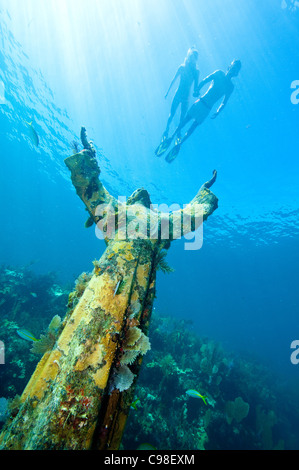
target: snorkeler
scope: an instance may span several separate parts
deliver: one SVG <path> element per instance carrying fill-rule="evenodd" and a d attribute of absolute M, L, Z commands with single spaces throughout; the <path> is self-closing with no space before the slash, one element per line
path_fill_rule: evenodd
<path fill-rule="evenodd" d="M 178 68 L 178 69 L 173 79 L 165 96 L 166 100 L 170 91 L 177 78 L 180 77 L 180 82 L 172 102 L 170 114 L 167 122 L 166 129 L 162 137 L 161 143 L 156 150 L 156 155 L 158 156 L 163 153 L 170 146 L 171 140 L 167 146 L 168 134 L 170 125 L 180 104 L 181 106 L 180 124 L 182 124 L 188 110 L 190 92 L 193 82 L 194 84 L 194 96 L 199 96 L 195 94 L 198 88 L 199 71 L 196 65 L 198 58 L 198 51 L 193 47 L 188 50 L 184 63 Z"/>
<path fill-rule="evenodd" d="M 211 119 L 215 119 L 224 108 L 226 105 L 234 89 L 234 86 L 231 80 L 231 78 L 238 76 L 241 68 L 241 62 L 238 60 L 234 60 L 229 67 L 226 73 L 220 70 L 218 70 L 211 74 L 201 81 L 195 93 L 198 97 L 201 88 L 207 83 L 212 82 L 207 92 L 192 105 L 184 120 L 178 127 L 172 137 L 168 139 L 169 145 L 175 136 L 177 136 L 174 148 L 169 153 L 166 158 L 166 161 L 170 163 L 175 159 L 179 152 L 182 145 L 192 134 L 197 127 L 198 126 L 203 123 L 210 113 L 213 107 L 218 100 L 224 97 L 223 101 L 215 113 L 211 117 Z M 183 127 L 191 120 L 194 121 L 182 139 L 181 138 L 181 132 Z M 165 148 L 164 153 L 167 149 Z"/>

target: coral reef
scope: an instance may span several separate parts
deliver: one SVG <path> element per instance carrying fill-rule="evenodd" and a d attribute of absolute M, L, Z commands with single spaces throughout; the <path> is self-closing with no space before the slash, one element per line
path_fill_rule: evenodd
<path fill-rule="evenodd" d="M 139 399 L 137 409 L 131 409 L 121 447 L 126 450 L 137 449 L 140 444 L 148 442 L 160 450 L 245 450 L 293 448 L 299 448 L 296 436 L 299 411 L 296 394 L 292 398 L 289 390 L 282 390 L 279 382 L 266 367 L 258 363 L 254 358 L 244 357 L 225 351 L 221 345 L 212 340 L 197 336 L 188 323 L 159 315 L 154 311 L 149 335 L 152 347 L 143 362 L 143 366 L 135 392 L 135 400 Z M 187 395 L 186 390 L 196 390 L 207 397 L 207 406 L 202 401 Z M 287 393 L 289 397 L 288 402 L 284 398 Z"/>
<path fill-rule="evenodd" d="M 112 334 L 111 339 L 119 343 L 119 355 L 114 365 L 109 384 L 112 399 L 117 390 L 125 393 L 135 381 L 136 376 L 134 362 L 143 357 L 143 367 L 131 403 L 138 398 L 138 406 L 131 410 L 122 442 L 122 449 L 136 449 L 140 443 L 149 442 L 159 449 L 171 450 L 216 449 L 298 449 L 297 428 L 299 413 L 296 394 L 292 397 L 289 390 L 285 391 L 265 367 L 252 358 L 237 356 L 225 350 L 215 341 L 197 336 L 188 322 L 153 314 L 151 327 L 147 337 L 138 325 L 138 313 L 142 306 L 134 298 L 128 310 L 128 316 L 123 336 Z M 0 337 L 6 346 L 6 364 L 0 366 L 1 387 L 0 400 L 2 421 L 9 414 L 15 418 L 23 404 L 20 395 L 36 364 L 37 358 L 31 351 L 33 344 L 20 338 L 15 332 L 21 326 L 25 326 L 42 338 L 53 333 L 54 340 L 82 296 L 92 274 L 85 273 L 76 280 L 74 292 L 69 295 L 69 303 L 65 318 L 61 320 L 60 314 L 64 311 L 67 298 L 66 292 L 51 275 L 49 279 L 34 274 L 29 270 L 1 267 L 0 272 L 5 299 L 0 310 L 1 320 Z M 79 429 L 88 429 L 88 414 L 94 409 L 95 401 L 84 389 L 76 385 L 76 373 L 73 383 L 64 390 L 63 403 L 57 418 L 63 427 L 69 426 L 75 431 Z M 14 305 L 7 292 L 14 293 L 14 289 L 10 289 L 11 284 L 15 285 L 20 301 L 27 308 L 18 312 L 14 321 L 9 320 L 10 310 L 3 307 Z M 52 310 L 39 311 L 31 292 L 47 297 Z M 194 389 L 207 396 L 207 405 L 185 393 L 189 389 Z M 77 366 L 78 371 L 88 366 L 88 354 Z M 53 372 L 59 370 L 59 358 L 53 358 Z M 32 318 L 27 317 L 30 303 L 32 302 Z M 34 280 L 35 292 L 31 289 Z"/>
<path fill-rule="evenodd" d="M 1 399 L 0 397 L 0 423 L 5 421 L 7 418 L 9 414 L 8 411 L 8 401 L 6 398 L 2 397 Z"/>
<path fill-rule="evenodd" d="M 227 420 L 228 424 L 232 423 L 233 419 L 235 419 L 237 423 L 240 423 L 243 419 L 247 417 L 250 408 L 248 403 L 244 402 L 244 401 L 241 397 L 237 397 L 234 401 L 228 401 L 226 404 L 225 408 L 227 416 Z"/>
<path fill-rule="evenodd" d="M 16 394 L 21 394 L 36 365 L 38 358 L 30 351 L 32 344 L 19 337 L 15 332 L 22 327 L 31 331 L 37 337 L 48 330 L 48 326 L 54 314 L 60 315 L 64 314 L 68 296 L 68 290 L 64 287 L 60 286 L 54 273 L 38 275 L 33 272 L 31 267 L 14 267 L 2 265 L 0 269 L 0 339 L 5 344 L 5 364 L 0 366 L 0 396 L 11 398 Z"/>

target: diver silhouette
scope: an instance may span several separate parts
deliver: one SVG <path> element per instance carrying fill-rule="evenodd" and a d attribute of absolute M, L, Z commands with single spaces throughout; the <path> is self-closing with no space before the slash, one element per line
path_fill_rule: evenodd
<path fill-rule="evenodd" d="M 200 82 L 194 94 L 198 96 L 201 88 L 207 83 L 212 82 L 207 92 L 192 105 L 185 117 L 180 123 L 172 136 L 162 142 L 156 151 L 156 155 L 160 156 L 167 151 L 175 137 L 176 137 L 175 145 L 166 157 L 166 161 L 170 163 L 177 157 L 182 145 L 193 133 L 197 127 L 203 123 L 210 113 L 213 107 L 219 99 L 224 98 L 221 104 L 215 113 L 210 118 L 215 119 L 224 108 L 226 106 L 231 95 L 234 90 L 234 86 L 231 80 L 234 77 L 238 76 L 241 66 L 241 62 L 238 60 L 234 60 L 229 67 L 226 73 L 220 70 L 215 71 Z M 181 131 L 190 121 L 194 121 L 182 139 L 181 138 Z"/>

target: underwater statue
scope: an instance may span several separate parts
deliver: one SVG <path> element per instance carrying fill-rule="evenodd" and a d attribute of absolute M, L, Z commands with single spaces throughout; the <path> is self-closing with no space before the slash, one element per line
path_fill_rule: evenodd
<path fill-rule="evenodd" d="M 94 262 L 93 273 L 78 299 L 75 293 L 70 294 L 68 311 L 53 349 L 44 354 L 20 398 L 18 405 L 5 425 L 0 438 L 0 449 L 41 450 L 115 450 L 119 448 L 127 417 L 134 398 L 134 388 L 144 355 L 150 348 L 150 342 L 147 336 L 156 288 L 156 271 L 172 241 L 196 229 L 217 207 L 218 199 L 208 188 L 214 182 L 215 178 L 201 188 L 194 199 L 184 209 L 167 214 L 153 210 L 149 194 L 144 189 L 138 190 L 123 203 L 116 199 L 105 189 L 99 178 L 100 170 L 92 142 L 88 142 L 86 132 L 83 127 L 80 134 L 84 150 L 67 158 L 65 162 L 71 173 L 72 183 L 90 215 L 88 225 L 94 222 L 105 240 L 107 247 L 99 261 Z M 167 237 L 164 229 L 168 220 Z M 185 223 L 189 218 L 190 224 Z"/>

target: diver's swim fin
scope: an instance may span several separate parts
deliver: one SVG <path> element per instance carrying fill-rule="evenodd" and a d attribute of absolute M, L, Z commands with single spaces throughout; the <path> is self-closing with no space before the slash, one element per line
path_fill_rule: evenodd
<path fill-rule="evenodd" d="M 159 145 L 155 151 L 155 155 L 158 156 L 160 156 L 165 153 L 171 144 L 173 139 L 173 137 L 166 138 L 164 137 Z"/>
<path fill-rule="evenodd" d="M 179 153 L 181 147 L 181 143 L 176 143 L 172 150 L 169 152 L 165 159 L 168 163 L 170 163 L 176 158 Z"/>

